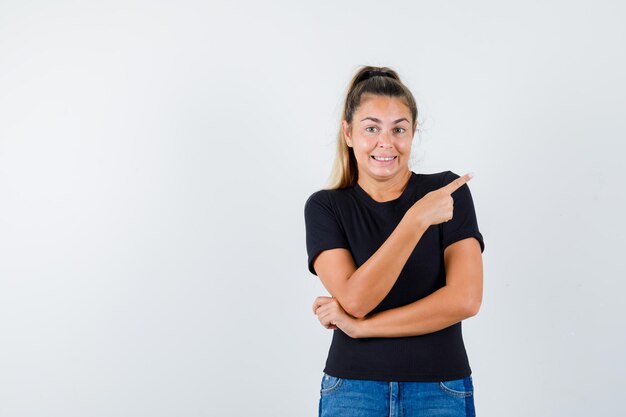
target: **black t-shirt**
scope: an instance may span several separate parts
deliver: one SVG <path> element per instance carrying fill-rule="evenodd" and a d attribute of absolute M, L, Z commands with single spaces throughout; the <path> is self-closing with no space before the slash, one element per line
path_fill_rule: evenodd
<path fill-rule="evenodd" d="M 309 271 L 314 274 L 313 261 L 321 251 L 334 248 L 348 248 L 358 269 L 385 242 L 409 208 L 426 194 L 451 182 L 460 176 L 450 170 L 439 173 L 419 174 L 413 172 L 400 198 L 385 202 L 376 202 L 357 184 L 349 188 L 316 191 L 307 200 L 304 208 Z M 324 372 L 330 375 L 343 378 L 389 381 L 439 381 L 463 378 L 472 374 L 462 337 L 461 322 L 441 330 L 424 335 L 392 338 L 351 338 L 339 329 L 335 329 Z M 484 249 L 483 237 L 479 230 L 469 186 L 465 184 L 451 194 L 454 202 L 453 218 L 446 222 L 427 228 L 409 258 L 389 293 L 369 314 L 410 304 L 445 286 L 444 250 L 449 244 L 472 236 L 479 241 L 482 253 Z"/>

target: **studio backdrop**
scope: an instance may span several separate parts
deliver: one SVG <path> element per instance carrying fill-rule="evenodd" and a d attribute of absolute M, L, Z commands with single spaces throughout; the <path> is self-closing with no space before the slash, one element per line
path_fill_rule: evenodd
<path fill-rule="evenodd" d="M 0 417 L 149 416 L 311 416 L 317 413 L 321 375 L 333 331 L 322 327 L 310 309 L 316 296 L 329 294 L 307 267 L 303 210 L 307 196 L 326 186 L 334 155 L 343 97 L 351 77 L 361 65 L 387 66 L 395 69 L 416 97 L 421 128 L 414 138 L 410 167 L 415 173 L 475 172 L 469 186 L 485 243 L 483 300 L 479 313 L 463 322 L 463 334 L 472 369 L 477 413 L 481 416 L 559 416 L 618 415 L 625 374 L 624 291 L 625 198 L 623 182 L 626 94 L 625 5 L 612 1 L 473 2 L 345 1 L 341 2 L 109 1 L 3 1 L 0 5 Z"/>

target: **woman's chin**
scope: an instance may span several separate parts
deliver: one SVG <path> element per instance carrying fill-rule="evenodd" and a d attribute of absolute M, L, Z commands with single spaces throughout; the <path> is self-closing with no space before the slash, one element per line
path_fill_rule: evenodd
<path fill-rule="evenodd" d="M 371 168 L 367 170 L 369 175 L 374 178 L 381 180 L 389 179 L 395 177 L 399 175 L 403 175 L 404 170 L 397 168 L 399 167 L 391 168 L 384 168 L 378 167 L 373 169 Z"/>

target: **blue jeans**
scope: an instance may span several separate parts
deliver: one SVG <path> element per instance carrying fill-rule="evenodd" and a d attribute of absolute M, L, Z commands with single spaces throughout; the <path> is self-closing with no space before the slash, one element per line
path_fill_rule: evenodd
<path fill-rule="evenodd" d="M 473 381 L 471 375 L 465 378 L 446 381 L 432 382 L 390 382 L 342 378 L 336 377 L 323 373 L 321 384 L 319 406 L 319 417 L 416 417 L 420 416 L 453 417 L 468 416 L 475 417 Z"/>

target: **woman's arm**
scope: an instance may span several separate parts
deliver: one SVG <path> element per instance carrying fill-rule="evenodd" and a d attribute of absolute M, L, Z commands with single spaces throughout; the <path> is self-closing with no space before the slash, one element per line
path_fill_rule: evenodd
<path fill-rule="evenodd" d="M 395 283 L 410 255 L 428 227 L 416 211 L 418 207 L 412 206 L 405 214 L 392 233 L 373 255 L 357 269 L 350 253 L 347 249 L 341 248 L 326 250 L 320 253 L 314 261 L 314 268 L 323 284 L 332 296 L 336 298 L 346 312 L 357 318 L 362 318 L 379 304 L 389 292 Z"/>
<path fill-rule="evenodd" d="M 473 177 L 469 174 L 465 174 L 442 187 L 428 193 L 409 208 L 398 225 L 379 249 L 364 263 L 357 269 L 348 249 L 339 248 L 322 251 L 314 261 L 314 268 L 326 289 L 341 305 L 346 312 L 356 318 L 362 318 L 377 306 L 387 295 L 395 283 L 410 255 L 428 227 L 448 221 L 453 218 L 453 199 L 450 195 Z"/>
<path fill-rule="evenodd" d="M 421 335 L 434 332 L 450 326 L 462 320 L 477 314 L 482 300 L 483 272 L 481 251 L 478 241 L 473 238 L 466 238 L 447 247 L 444 253 L 446 272 L 446 285 L 426 297 L 407 305 L 373 314 L 355 322 L 354 337 L 360 338 L 367 337 L 397 337 Z"/>

